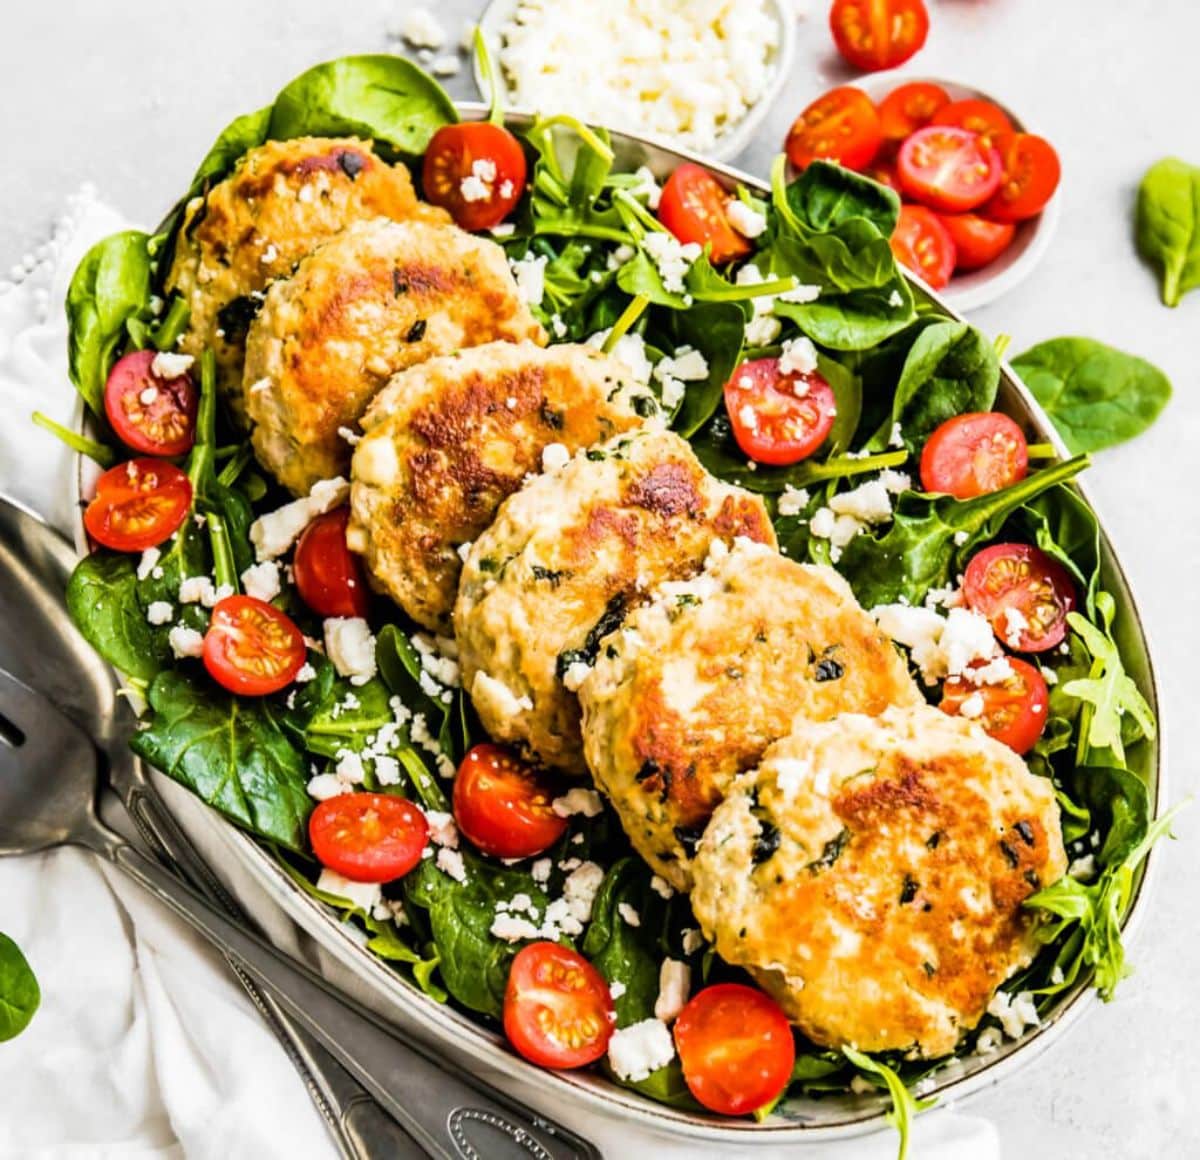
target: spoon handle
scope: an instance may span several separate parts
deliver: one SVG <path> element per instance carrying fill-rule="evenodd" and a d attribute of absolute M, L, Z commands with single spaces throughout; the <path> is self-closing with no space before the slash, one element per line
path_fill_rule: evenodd
<path fill-rule="evenodd" d="M 369 1160 L 383 1156 L 391 1160 L 419 1160 L 426 1154 L 329 1053 L 282 1010 L 274 998 L 262 992 L 238 962 L 230 959 L 230 967 L 275 1034 L 309 1091 L 315 1105 L 327 1123 L 343 1160 Z M 136 777 L 111 777 L 142 837 L 167 857 L 192 885 L 222 907 L 235 919 L 241 917 L 240 909 L 179 827 L 152 786 Z"/>
<path fill-rule="evenodd" d="M 130 875 L 223 952 L 231 956 L 346 1068 L 431 1156 L 446 1160 L 480 1157 L 496 1160 L 601 1160 L 598 1149 L 565 1127 L 526 1109 L 458 1068 L 453 1073 L 439 1064 L 424 1045 L 378 1025 L 378 1019 L 347 997 L 338 994 L 317 974 L 237 925 L 164 867 L 113 835 L 106 835 L 94 847 Z"/>

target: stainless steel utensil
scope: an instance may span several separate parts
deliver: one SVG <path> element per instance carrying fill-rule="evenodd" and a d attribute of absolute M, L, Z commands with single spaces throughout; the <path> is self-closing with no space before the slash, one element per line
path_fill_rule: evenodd
<path fill-rule="evenodd" d="M 98 755 L 89 738 L 43 696 L 0 669 L 0 856 L 32 853 L 66 844 L 85 847 L 121 868 L 218 947 L 233 957 L 353 1074 L 432 1156 L 452 1160 L 481 1156 L 494 1160 L 600 1158 L 596 1148 L 552 1121 L 529 1115 L 498 1093 L 486 1093 L 463 1076 L 443 1070 L 424 1048 L 388 1034 L 357 1006 L 338 997 L 316 973 L 292 961 L 258 937 L 250 935 L 159 864 L 103 824 L 97 816 Z"/>
<path fill-rule="evenodd" d="M 48 696 L 95 741 L 103 754 L 108 784 L 117 792 L 146 844 L 169 865 L 179 869 L 195 887 L 219 903 L 236 919 L 245 921 L 240 909 L 212 874 L 166 808 L 126 743 L 136 720 L 128 707 L 120 704 L 115 676 L 75 629 L 65 608 L 64 591 L 77 557 L 68 542 L 36 516 L 0 495 L 0 665 Z M 329 1053 L 299 1027 L 231 960 L 231 968 L 294 1065 L 344 1160 L 369 1160 L 381 1156 L 416 1160 L 426 1154 Z"/>

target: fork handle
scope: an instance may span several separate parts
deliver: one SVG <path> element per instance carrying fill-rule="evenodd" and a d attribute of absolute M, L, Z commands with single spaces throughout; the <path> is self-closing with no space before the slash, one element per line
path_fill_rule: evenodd
<path fill-rule="evenodd" d="M 92 847 L 130 875 L 223 952 L 231 956 L 351 1073 L 365 1089 L 433 1156 L 443 1160 L 483 1157 L 493 1160 L 602 1160 L 598 1149 L 561 1124 L 531 1112 L 461 1069 L 451 1072 L 440 1065 L 425 1046 L 406 1036 L 378 1027 L 376 1018 L 354 1001 L 336 992 L 322 977 L 236 924 L 164 867 L 112 833 L 104 833 Z"/>
<path fill-rule="evenodd" d="M 238 962 L 229 960 L 233 972 L 276 1036 L 304 1082 L 320 1114 L 325 1118 L 343 1160 L 371 1160 L 385 1157 L 389 1160 L 419 1160 L 427 1154 L 368 1095 L 335 1059 L 286 1014 L 272 996 L 262 993 Z M 242 917 L 239 907 L 205 863 L 151 786 L 136 783 L 123 785 L 124 805 L 143 837 L 170 860 L 198 890 L 208 895 L 234 918 Z"/>

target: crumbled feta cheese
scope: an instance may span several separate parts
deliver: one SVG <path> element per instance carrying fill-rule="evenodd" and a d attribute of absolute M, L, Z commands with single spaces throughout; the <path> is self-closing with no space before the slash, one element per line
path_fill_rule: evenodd
<path fill-rule="evenodd" d="M 375 779 L 382 786 L 396 785 L 400 783 L 402 776 L 401 768 L 398 760 L 393 757 L 376 754 L 373 759 L 373 764 Z"/>
<path fill-rule="evenodd" d="M 659 992 L 654 1009 L 655 1017 L 665 1023 L 670 1023 L 677 1017 L 687 1003 L 690 992 L 691 975 L 689 966 L 684 962 L 666 957 L 661 965 L 660 972 Z"/>
<path fill-rule="evenodd" d="M 552 868 L 552 863 L 550 858 L 544 857 L 533 862 L 530 867 L 530 873 L 534 881 L 540 885 L 544 885 L 548 882 Z"/>
<path fill-rule="evenodd" d="M 623 982 L 618 980 L 613 982 L 609 985 L 610 995 L 614 1001 L 626 994 L 627 988 Z"/>
<path fill-rule="evenodd" d="M 1003 991 L 997 991 L 988 1005 L 987 1013 L 998 1019 L 1006 1036 L 1013 1039 L 1019 1038 L 1027 1027 L 1036 1027 L 1040 1025 L 1040 1019 L 1037 1012 L 1032 993 L 1027 991 L 1012 995 Z"/>
<path fill-rule="evenodd" d="M 564 444 L 555 442 L 547 445 L 542 452 L 541 460 L 543 472 L 550 474 L 560 471 L 570 462 L 571 454 Z"/>
<path fill-rule="evenodd" d="M 893 289 L 890 294 L 888 300 L 888 305 L 893 308 L 898 308 L 904 305 L 904 298 L 897 289 Z"/>
<path fill-rule="evenodd" d="M 348 678 L 352 685 L 361 686 L 375 676 L 377 670 L 375 655 L 375 639 L 365 619 L 357 617 L 327 618 L 324 623 L 324 638 L 326 651 L 338 674 Z"/>
<path fill-rule="evenodd" d="M 288 550 L 312 520 L 346 502 L 349 494 L 349 484 L 341 477 L 315 483 L 308 496 L 294 501 L 256 520 L 251 526 L 249 536 L 256 549 L 256 558 L 260 562 L 277 558 Z"/>
<path fill-rule="evenodd" d="M 674 889 L 671 885 L 658 875 L 652 875 L 650 884 L 653 891 L 665 900 L 669 900 L 675 893 Z"/>
<path fill-rule="evenodd" d="M 685 928 L 682 932 L 682 947 L 685 954 L 690 955 L 694 954 L 700 950 L 704 945 L 705 941 L 700 931 L 695 928 Z"/>
<path fill-rule="evenodd" d="M 457 75 L 460 70 L 460 62 L 457 55 L 448 53 L 434 57 L 430 65 L 430 70 L 436 77 L 449 77 Z"/>
<path fill-rule="evenodd" d="M 969 539 L 968 533 L 964 531 L 958 531 L 954 533 L 953 540 L 954 544 L 960 547 L 965 545 Z"/>
<path fill-rule="evenodd" d="M 343 749 L 336 754 L 337 762 L 335 769 L 335 773 L 338 778 L 351 785 L 361 784 L 365 778 L 365 770 L 361 755 L 353 750 Z"/>
<path fill-rule="evenodd" d="M 889 436 L 888 446 L 895 448 L 903 448 L 905 445 L 901 424 L 897 421 L 893 423 Z"/>
<path fill-rule="evenodd" d="M 531 698 L 527 694 L 518 697 L 502 682 L 480 669 L 476 674 L 471 691 L 473 699 L 485 698 L 491 703 L 493 708 L 504 716 L 515 717 L 522 713 L 532 711 L 533 705 Z"/>
<path fill-rule="evenodd" d="M 1000 1046 L 1003 1040 L 1003 1036 L 999 1029 L 989 1027 L 980 1032 L 975 1044 L 975 1054 L 982 1056 L 994 1053 Z"/>
<path fill-rule="evenodd" d="M 636 383 L 649 384 L 653 371 L 653 366 L 645 352 L 645 343 L 641 336 L 635 332 L 628 332 L 619 338 L 609 356 L 625 364 Z M 602 348 L 610 333 L 609 328 L 589 336 L 585 344 L 596 348 Z"/>
<path fill-rule="evenodd" d="M 149 604 L 146 613 L 146 619 L 151 625 L 160 626 L 170 622 L 174 615 L 174 607 L 167 601 L 154 601 Z"/>
<path fill-rule="evenodd" d="M 807 489 L 794 487 L 788 483 L 779 499 L 777 505 L 777 511 L 780 516 L 795 516 L 801 514 L 807 507 L 811 499 L 810 494 Z"/>
<path fill-rule="evenodd" d="M 181 604 L 190 604 L 199 603 L 207 607 L 212 607 L 215 603 L 216 589 L 211 578 L 207 576 L 186 577 L 181 581 L 178 591 L 178 599 Z"/>
<path fill-rule="evenodd" d="M 647 1078 L 655 1071 L 669 1064 L 675 1056 L 674 1043 L 668 1026 L 659 1019 L 647 1019 L 614 1032 L 609 1042 L 607 1053 L 608 1062 L 617 1076 L 627 1082 L 638 1082 Z"/>
<path fill-rule="evenodd" d="M 829 502 L 829 507 L 835 514 L 849 516 L 865 524 L 876 524 L 888 521 L 892 516 L 892 505 L 889 491 L 882 480 L 877 479 L 868 481 L 849 491 L 834 495 Z"/>
<path fill-rule="evenodd" d="M 460 183 L 460 192 L 465 202 L 487 201 L 492 195 L 493 186 L 497 176 L 497 168 L 494 161 L 484 158 L 473 161 L 471 172 Z"/>
<path fill-rule="evenodd" d="M 241 581 L 244 592 L 251 597 L 268 602 L 278 596 L 281 590 L 279 567 L 274 561 L 263 561 L 248 568 L 241 574 Z"/>
<path fill-rule="evenodd" d="M 294 678 L 294 682 L 298 684 L 310 682 L 317 676 L 315 668 L 311 664 L 306 661 L 301 667 Z"/>
<path fill-rule="evenodd" d="M 1020 648 L 1022 635 L 1029 626 L 1029 622 L 1022 612 L 1016 607 L 1011 606 L 1004 608 L 1004 638 L 1009 647 L 1016 650 Z"/>
<path fill-rule="evenodd" d="M 324 868 L 316 884 L 318 890 L 345 900 L 355 907 L 369 914 L 381 898 L 381 883 L 367 883 L 354 881 L 328 868 Z"/>
<path fill-rule="evenodd" d="M 169 380 L 180 377 L 188 372 L 194 363 L 194 357 L 190 355 L 160 351 L 154 355 L 150 367 L 152 375 L 163 380 Z"/>
<path fill-rule="evenodd" d="M 444 811 L 426 810 L 425 815 L 429 830 L 430 839 L 434 844 L 453 849 L 457 849 L 459 845 L 459 834 L 452 814 Z"/>
<path fill-rule="evenodd" d="M 465 564 L 469 556 L 473 545 L 473 541 L 468 541 L 459 545 L 456 551 L 461 561 Z"/>
<path fill-rule="evenodd" d="M 401 37 L 413 47 L 437 50 L 442 48 L 446 41 L 446 32 L 431 10 L 422 6 L 408 8 L 399 30 Z"/>
<path fill-rule="evenodd" d="M 541 927 L 529 919 L 506 912 L 496 913 L 489 930 L 492 935 L 507 942 L 538 939 L 543 937 Z"/>
<path fill-rule="evenodd" d="M 579 814 L 589 818 L 599 815 L 603 809 L 602 799 L 596 791 L 582 787 L 573 787 L 564 795 L 553 800 L 552 807 L 555 814 L 564 818 Z"/>
<path fill-rule="evenodd" d="M 639 913 L 628 902 L 620 902 L 617 907 L 618 913 L 622 920 L 628 925 L 632 927 L 640 927 L 641 921 Z"/>
<path fill-rule="evenodd" d="M 136 572 L 136 576 L 139 581 L 144 581 L 157 567 L 162 554 L 159 548 L 150 548 L 143 551 Z"/>
<path fill-rule="evenodd" d="M 702 381 L 708 378 L 710 369 L 707 361 L 701 352 L 687 345 L 678 347 L 674 355 L 665 356 L 654 368 L 653 376 L 661 382 L 665 381 L 668 377 L 677 379 L 685 382 Z"/>
<path fill-rule="evenodd" d="M 651 170 L 647 166 L 643 165 L 636 170 L 634 175 L 638 182 L 628 190 L 634 197 L 644 197 L 648 208 L 652 210 L 658 209 L 660 203 L 662 190 Z M 633 256 L 631 251 L 629 258 Z"/>
<path fill-rule="evenodd" d="M 307 784 L 307 791 L 310 797 L 318 801 L 323 801 L 352 791 L 349 784 L 334 774 L 330 773 L 321 773 L 311 778 Z"/>
<path fill-rule="evenodd" d="M 575 661 L 568 666 L 562 677 L 562 683 L 569 692 L 577 692 L 590 674 L 593 669 L 584 661 Z"/>
<path fill-rule="evenodd" d="M 461 883 L 466 882 L 467 878 L 464 859 L 462 853 L 457 850 L 446 847 L 440 847 L 436 853 L 435 866 L 455 880 Z"/>
<path fill-rule="evenodd" d="M 1087 882 L 1095 878 L 1097 873 L 1096 856 L 1090 853 L 1071 862 L 1068 868 L 1068 875 L 1078 881 Z"/>
<path fill-rule="evenodd" d="M 515 280 L 519 297 L 527 304 L 533 306 L 540 305 L 543 299 L 545 290 L 545 269 L 548 260 L 545 255 L 535 255 L 531 253 L 517 260 L 510 260 L 510 267 Z"/>
<path fill-rule="evenodd" d="M 849 1086 L 851 1092 L 855 1094 L 864 1095 L 875 1093 L 875 1086 L 866 1077 L 856 1074 L 851 1078 Z"/>
<path fill-rule="evenodd" d="M 812 341 L 803 335 L 797 338 L 784 341 L 779 361 L 779 371 L 784 374 L 806 375 L 817 369 L 817 353 Z"/>
<path fill-rule="evenodd" d="M 767 220 L 765 216 L 755 210 L 738 198 L 730 198 L 726 204 L 726 214 L 730 223 L 737 232 L 750 239 L 756 239 L 767 230 Z"/>
<path fill-rule="evenodd" d="M 695 243 L 682 243 L 673 235 L 663 230 L 655 230 L 647 233 L 642 242 L 642 247 L 655 264 L 662 279 L 664 288 L 668 293 L 683 294 L 685 290 L 684 279 L 692 264 L 702 254 L 702 247 Z"/>
<path fill-rule="evenodd" d="M 912 485 L 912 479 L 908 474 L 889 469 L 885 469 L 880 473 L 879 480 L 889 493 L 898 495 L 910 489 Z"/>
<path fill-rule="evenodd" d="M 944 619 L 932 608 L 917 608 L 902 604 L 878 606 L 870 611 L 884 633 L 907 648 L 925 683 L 931 685 L 948 676 L 968 675 L 973 678 L 977 672 L 970 667 L 980 661 L 994 663 L 998 649 L 989 622 L 977 613 L 961 607 L 951 608 Z"/>
<path fill-rule="evenodd" d="M 985 706 L 981 692 L 974 692 L 962 701 L 959 707 L 959 714 L 963 717 L 969 719 L 977 719 L 983 716 Z"/>
<path fill-rule="evenodd" d="M 570 872 L 563 885 L 563 899 L 572 915 L 580 925 L 590 920 L 595 898 L 604 879 L 604 869 L 594 862 L 588 861 L 581 864 Z"/>
<path fill-rule="evenodd" d="M 181 625 L 176 625 L 168 632 L 168 642 L 176 658 L 199 657 L 203 655 L 203 634 L 191 628 Z"/>
<path fill-rule="evenodd" d="M 139 402 L 148 407 L 155 402 L 158 397 L 159 392 L 157 387 L 151 385 L 144 388 L 138 395 Z"/>

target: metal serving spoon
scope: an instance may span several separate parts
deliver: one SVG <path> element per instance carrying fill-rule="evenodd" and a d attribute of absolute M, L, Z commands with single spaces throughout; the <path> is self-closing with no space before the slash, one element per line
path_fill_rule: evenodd
<path fill-rule="evenodd" d="M 127 744 L 136 719 L 128 706 L 121 704 L 115 674 L 75 629 L 65 606 L 65 588 L 79 557 L 66 539 L 32 513 L 0 494 L 0 665 L 44 694 L 89 735 L 101 753 L 106 783 L 117 793 L 148 848 L 239 921 L 245 918 L 175 821 Z M 300 1075 L 343 1160 L 418 1160 L 426 1154 L 330 1054 L 289 1018 L 232 960 L 232 970 Z"/>
<path fill-rule="evenodd" d="M 117 865 L 240 965 L 339 1060 L 432 1156 L 452 1160 L 518 1160 L 532 1156 L 542 1160 L 600 1160 L 599 1150 L 563 1126 L 527 1112 L 498 1092 L 486 1090 L 462 1073 L 445 1071 L 423 1045 L 387 1033 L 356 1003 L 335 993 L 321 977 L 245 931 L 157 862 L 142 853 L 101 822 L 94 808 L 99 785 L 97 752 L 88 737 L 41 695 L 0 669 L 0 856 L 32 853 L 63 845 L 79 845 Z"/>

